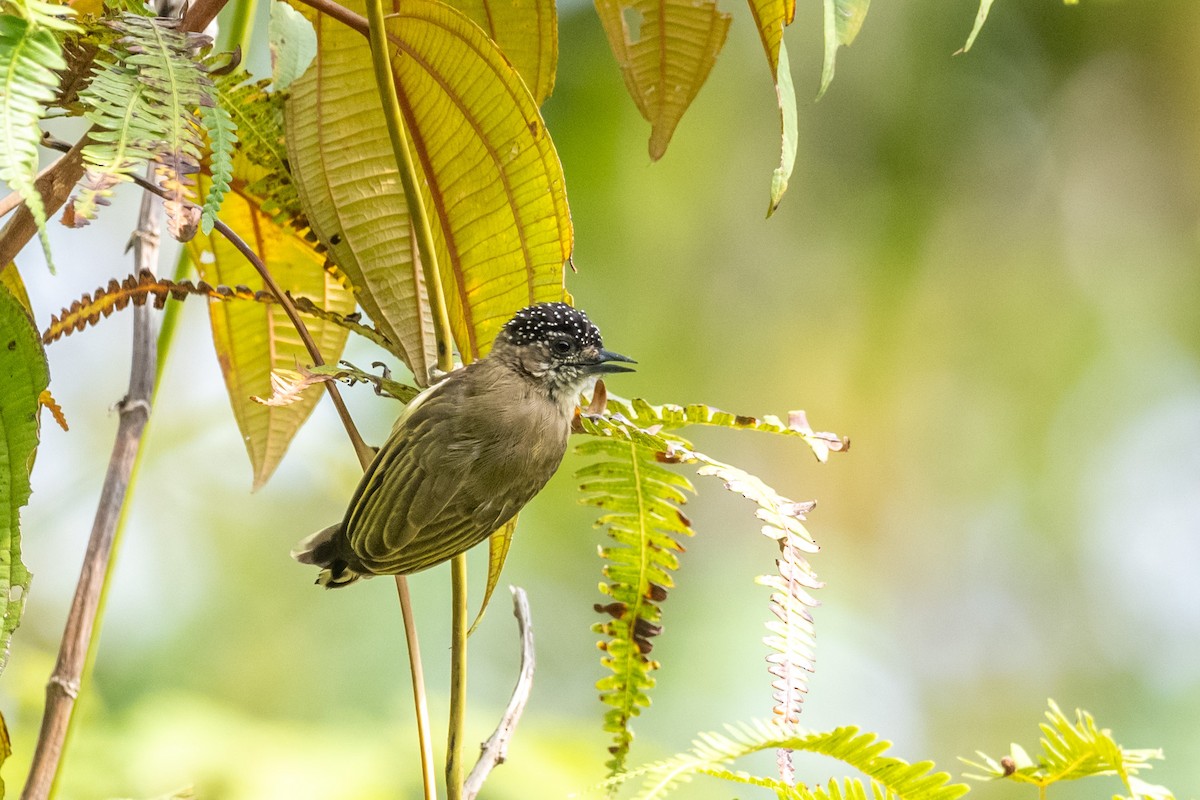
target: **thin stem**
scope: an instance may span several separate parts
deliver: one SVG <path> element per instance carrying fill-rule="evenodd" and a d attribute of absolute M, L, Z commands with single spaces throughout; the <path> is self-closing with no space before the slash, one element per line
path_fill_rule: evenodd
<path fill-rule="evenodd" d="M 428 709 L 426 698 L 425 684 L 415 621 L 413 616 L 411 598 L 406 577 L 398 574 L 395 579 L 408 648 L 411 680 L 418 726 L 418 732 L 424 793 L 424 800 L 436 800 L 436 778 Z"/>
<path fill-rule="evenodd" d="M 463 754 L 463 741 L 466 706 L 467 650 L 466 644 L 468 621 L 467 572 L 466 554 L 459 554 L 451 560 L 452 585 L 450 704 L 447 748 L 446 779 L 448 800 L 462 800 L 464 775 Z"/>
<path fill-rule="evenodd" d="M 137 462 L 140 458 L 142 437 L 150 415 L 156 371 L 157 352 L 153 318 L 149 307 L 139 306 L 134 309 L 134 331 L 129 389 L 119 406 L 120 421 L 77 588 L 67 620 L 56 665 L 47 685 L 47 699 L 38 742 L 21 800 L 44 800 L 55 795 L 66 745 L 74 717 L 75 703 L 85 676 L 94 662 L 106 589 L 110 579 Z M 158 230 L 161 218 L 160 207 L 150 193 L 144 194 L 134 243 L 137 268 L 152 270 L 158 255 Z"/>
<path fill-rule="evenodd" d="M 367 8 L 372 61 L 393 150 L 405 194 L 411 224 L 415 233 L 434 326 L 438 368 L 444 372 L 453 370 L 452 339 L 444 292 L 441 282 L 432 228 L 421 194 L 416 166 L 410 148 L 403 114 L 399 101 L 389 58 L 389 46 L 384 25 L 383 0 L 369 0 Z M 463 354 L 464 360 L 474 354 Z"/>
<path fill-rule="evenodd" d="M 302 3 L 344 24 L 365 36 L 369 36 L 369 27 L 367 19 L 331 0 L 298 0 Z"/>

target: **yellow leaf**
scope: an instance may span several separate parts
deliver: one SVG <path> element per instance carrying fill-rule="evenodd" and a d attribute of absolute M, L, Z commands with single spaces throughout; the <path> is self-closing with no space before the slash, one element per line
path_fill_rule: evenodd
<path fill-rule="evenodd" d="M 553 90 L 558 52 L 556 5 L 552 0 L 451 0 L 450 5 L 458 9 L 484 29 L 520 74 L 536 103 L 540 106 Z"/>
<path fill-rule="evenodd" d="M 460 352 L 476 358 L 485 354 L 502 325 L 519 309 L 531 303 L 564 299 L 563 268 L 572 250 L 573 234 L 560 162 L 532 96 L 507 60 L 480 28 L 455 9 L 433 0 L 404 0 L 399 13 L 386 19 L 397 91 L 420 172 L 423 204 L 429 211 L 452 328 Z"/>
<path fill-rule="evenodd" d="M 795 13 L 795 0 L 747 0 L 766 54 L 773 78 L 778 74 L 780 48 L 782 41 L 784 28 L 792 23 Z"/>
<path fill-rule="evenodd" d="M 280 305 L 249 302 L 210 303 L 209 307 L 214 343 L 235 416 L 252 462 L 254 489 L 264 484 L 278 465 L 292 439 L 321 396 L 314 392 L 285 407 L 268 407 L 254 403 L 250 397 L 270 395 L 272 370 L 311 364 L 311 358 Z M 243 183 L 235 178 L 234 190 L 225 197 L 220 217 L 254 249 L 283 290 L 312 300 L 317 306 L 344 315 L 355 311 L 353 296 L 323 268 L 324 260 L 294 229 L 278 227 L 262 209 L 257 199 L 239 191 Z M 256 290 L 266 288 L 255 269 L 223 237 L 198 234 L 187 246 L 203 280 L 213 284 L 244 285 Z M 346 330 L 330 322 L 308 316 L 304 322 L 326 361 L 337 363 L 348 335 Z M 244 178 L 244 168 L 234 174 Z"/>
<path fill-rule="evenodd" d="M 514 517 L 489 537 L 489 550 L 488 573 L 484 595 L 478 612 L 468 631 L 468 637 L 472 633 L 481 621 L 496 587 L 510 548 L 518 517 Z"/>
<path fill-rule="evenodd" d="M 677 124 L 705 81 L 725 40 L 731 19 L 730 15 L 719 12 L 715 0 L 595 0 L 597 11 L 630 93 L 642 115 L 651 123 L 650 156 L 655 161 L 663 155 Z"/>
<path fill-rule="evenodd" d="M 300 9 L 315 27 L 319 49 L 311 68 L 293 83 L 285 106 L 286 142 L 290 164 L 308 221 L 337 264 L 349 276 L 359 302 L 381 333 L 392 341 L 420 387 L 428 384 L 429 368 L 436 364 L 435 341 L 420 267 L 413 257 L 415 249 L 406 205 L 376 87 L 366 38 L 342 24 L 305 6 Z M 345 5 L 361 13 L 364 4 L 353 0 Z"/>

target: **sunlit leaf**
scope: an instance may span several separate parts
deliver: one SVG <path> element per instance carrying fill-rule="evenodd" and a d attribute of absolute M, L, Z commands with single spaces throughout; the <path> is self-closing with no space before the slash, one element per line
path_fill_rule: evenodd
<path fill-rule="evenodd" d="M 0 606 L 4 610 L 0 625 L 0 672 L 6 663 L 12 634 L 20 623 L 31 576 L 21 560 L 20 511 L 30 496 L 29 476 L 39 435 L 38 420 L 39 396 L 48 387 L 49 373 L 40 338 L 25 307 L 9 290 L 6 285 L 0 285 Z"/>
<path fill-rule="evenodd" d="M 780 164 L 772 174 L 768 212 L 768 218 L 777 209 L 787 189 L 794 168 L 798 147 L 798 125 L 797 102 L 786 48 L 781 41 L 778 56 L 778 70 L 776 80 L 776 92 L 781 121 L 781 151 Z"/>
<path fill-rule="evenodd" d="M 553 91 L 558 53 L 558 30 L 556 4 L 551 0 L 451 0 L 450 5 L 460 10 L 487 32 L 522 77 L 536 103 L 540 106 Z"/>
<path fill-rule="evenodd" d="M 820 88 L 817 96 L 819 100 L 828 88 L 834 76 L 837 51 L 839 47 L 851 45 L 862 26 L 871 0 L 823 0 L 824 8 L 824 55 Z"/>
<path fill-rule="evenodd" d="M 273 86 L 276 91 L 285 90 L 309 67 L 316 55 L 317 43 L 313 26 L 301 13 L 280 0 L 273 0 L 270 4 L 270 18 L 268 27 L 269 47 L 271 55 Z"/>
<path fill-rule="evenodd" d="M 595 0 L 595 5 L 629 92 L 642 115 L 651 123 L 650 156 L 655 161 L 663 155 L 678 123 L 708 76 L 725 41 L 731 16 L 719 11 L 714 0 Z"/>
<path fill-rule="evenodd" d="M 520 308 L 536 302 L 563 300 L 563 267 L 572 252 L 573 236 L 561 165 L 534 100 L 506 58 L 473 22 L 449 6 L 429 0 L 406 0 L 398 13 L 386 19 L 389 42 L 393 47 L 392 67 L 409 134 L 422 174 L 422 199 L 435 229 L 438 260 L 455 339 L 461 352 L 477 357 L 485 354 L 502 325 Z"/>
<path fill-rule="evenodd" d="M 412 258 L 415 251 L 406 205 L 375 82 L 366 38 L 327 16 L 304 7 L 300 10 L 314 25 L 319 47 L 312 67 L 291 85 L 285 108 L 287 154 L 308 222 L 355 287 L 357 299 L 383 335 L 393 342 L 419 385 L 427 385 L 429 368 L 436 363 L 434 335 L 419 264 Z M 343 5 L 362 13 L 363 0 L 350 0 Z"/>
<path fill-rule="evenodd" d="M 312 363 L 307 351 L 281 306 L 255 303 L 211 303 L 209 308 L 214 342 L 233 410 L 252 462 L 254 487 L 264 484 L 282 458 L 295 433 L 310 414 L 321 395 L 312 393 L 289 405 L 269 407 L 252 401 L 253 396 L 270 396 L 272 371 Z M 276 225 L 253 197 L 239 193 L 236 188 L 225 200 L 221 218 L 255 250 L 283 290 L 312 300 L 317 306 L 343 315 L 354 310 L 352 295 L 323 268 L 324 260 L 297 231 Z M 265 285 L 251 264 L 222 237 L 198 235 L 188 247 L 202 278 L 208 282 L 261 288 Z M 337 363 L 349 332 L 327 320 L 307 318 L 307 327 L 326 361 Z"/>

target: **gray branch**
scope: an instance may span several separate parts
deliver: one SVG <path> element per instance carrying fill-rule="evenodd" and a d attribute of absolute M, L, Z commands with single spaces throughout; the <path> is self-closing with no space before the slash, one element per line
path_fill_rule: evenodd
<path fill-rule="evenodd" d="M 505 761 L 508 744 L 513 734 L 531 693 L 535 664 L 533 633 L 528 600 L 523 588 L 509 586 L 513 595 L 514 611 L 521 638 L 521 658 L 519 675 L 508 705 L 495 731 L 482 746 L 480 757 L 464 783 L 463 796 L 466 800 L 475 800 L 492 769 Z"/>

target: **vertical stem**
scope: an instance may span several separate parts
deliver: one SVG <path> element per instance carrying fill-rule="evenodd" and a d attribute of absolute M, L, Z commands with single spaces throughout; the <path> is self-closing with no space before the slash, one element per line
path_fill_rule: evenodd
<path fill-rule="evenodd" d="M 222 26 L 219 33 L 219 49 L 224 50 L 231 50 L 235 47 L 239 47 L 243 56 L 249 53 L 249 47 L 253 32 L 253 25 L 255 18 L 257 6 L 257 0 L 236 0 L 231 18 L 228 23 Z"/>
<path fill-rule="evenodd" d="M 135 306 L 130 382 L 126 397 L 118 404 L 119 424 L 74 599 L 68 616 L 55 667 L 47 685 L 47 698 L 39 739 L 21 800 L 44 800 L 54 795 L 81 685 L 98 643 L 103 599 L 115 559 L 120 521 L 124 515 L 142 438 L 150 413 L 156 370 L 157 353 L 154 321 L 149 306 Z M 161 207 L 156 197 L 144 192 L 134 244 L 137 269 L 152 269 L 157 260 Z"/>
<path fill-rule="evenodd" d="M 452 601 L 450 703 L 446 770 L 447 800 L 462 800 L 464 775 L 463 754 L 463 734 L 466 706 L 466 696 L 467 658 L 466 637 L 468 622 L 467 583 L 467 563 L 465 554 L 459 554 L 451 560 L 452 580 Z"/>
<path fill-rule="evenodd" d="M 383 0 L 367 0 L 368 30 L 373 67 L 395 159 L 405 193 L 410 220 L 414 232 L 434 324 L 438 369 L 444 372 L 453 370 L 452 339 L 431 225 L 422 197 L 392 71 L 384 22 Z M 453 560 L 454 629 L 452 644 L 451 712 L 449 737 L 450 751 L 447 760 L 447 791 L 450 798 L 460 798 L 462 786 L 461 749 L 466 653 L 466 557 L 458 556 Z M 418 710 L 418 733 L 421 738 L 422 760 L 426 797 L 432 797 L 432 759 L 427 720 L 422 725 L 423 687 L 418 684 L 420 665 L 410 644 L 410 663 L 414 665 L 413 678 Z M 409 641 L 415 642 L 406 578 L 397 575 L 396 581 Z"/>

